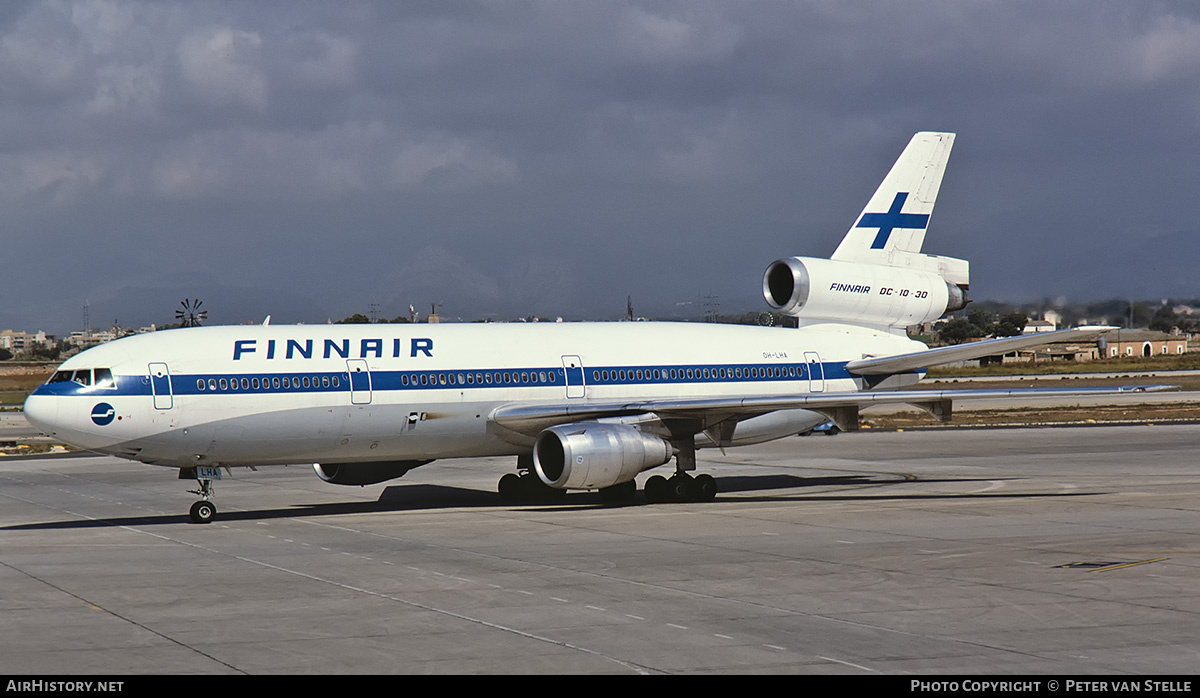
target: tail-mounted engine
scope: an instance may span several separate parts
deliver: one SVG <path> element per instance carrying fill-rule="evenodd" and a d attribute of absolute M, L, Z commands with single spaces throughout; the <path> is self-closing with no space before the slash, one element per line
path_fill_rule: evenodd
<path fill-rule="evenodd" d="M 763 281 L 763 295 L 772 308 L 807 321 L 845 322 L 880 327 L 905 327 L 934 320 L 967 304 L 965 261 L 930 255 L 910 255 L 936 268 L 945 267 L 941 272 L 894 266 L 799 257 L 777 260 L 766 269 Z"/>
<path fill-rule="evenodd" d="M 668 442 L 657 437 L 645 434 L 632 426 L 591 422 L 565 425 L 544 430 L 537 438 L 534 448 L 534 467 L 541 480 L 551 487 L 562 489 L 599 489 L 630 481 L 639 473 L 666 463 L 672 456 L 672 448 Z"/>

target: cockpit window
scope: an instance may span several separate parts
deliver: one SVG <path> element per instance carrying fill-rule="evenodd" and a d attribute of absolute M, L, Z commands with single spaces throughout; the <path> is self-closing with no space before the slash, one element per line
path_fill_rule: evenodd
<path fill-rule="evenodd" d="M 105 368 L 90 369 L 62 370 L 55 372 L 46 383 L 55 383 L 74 382 L 82 386 L 109 389 L 116 389 L 116 384 L 111 369 Z"/>
<path fill-rule="evenodd" d="M 111 389 L 116 387 L 114 379 L 111 370 L 107 368 L 96 368 L 94 371 L 94 383 L 96 388 L 106 388 Z"/>

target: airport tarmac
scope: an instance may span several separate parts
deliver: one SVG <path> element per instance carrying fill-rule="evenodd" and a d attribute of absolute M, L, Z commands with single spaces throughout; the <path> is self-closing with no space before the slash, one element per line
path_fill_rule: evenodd
<path fill-rule="evenodd" d="M 217 485 L 218 520 L 210 525 L 189 524 L 186 512 L 194 498 L 173 471 L 104 457 L 0 461 L 0 674 L 584 673 L 1063 674 L 1150 675 L 1195 673 L 1200 663 L 1200 425 L 856 433 L 790 438 L 758 446 L 700 453 L 700 470 L 718 476 L 722 491 L 713 503 L 604 507 L 592 493 L 573 493 L 555 506 L 502 505 L 493 489 L 511 459 L 440 461 L 391 483 L 361 489 L 326 485 L 303 466 L 240 471 Z"/>

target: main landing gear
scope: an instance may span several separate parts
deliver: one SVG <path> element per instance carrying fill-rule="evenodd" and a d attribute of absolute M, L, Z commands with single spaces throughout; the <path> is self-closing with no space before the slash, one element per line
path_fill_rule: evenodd
<path fill-rule="evenodd" d="M 534 469 L 532 454 L 519 456 L 517 464 L 518 473 L 508 473 L 501 477 L 498 483 L 498 491 L 503 501 L 513 503 L 549 503 L 559 501 L 566 495 L 566 491 L 548 486 L 539 478 Z"/>
<path fill-rule="evenodd" d="M 715 478 L 707 474 L 701 474 L 694 477 L 684 471 L 679 471 L 669 478 L 658 475 L 651 476 L 645 483 L 643 490 L 648 503 L 708 502 L 714 500 L 718 490 Z"/>
<path fill-rule="evenodd" d="M 703 474 L 693 476 L 689 473 L 697 468 L 694 426 L 683 430 L 684 434 L 671 442 L 677 447 L 675 474 L 669 478 L 658 475 L 651 476 L 645 483 L 644 492 L 648 503 L 708 502 L 714 499 L 718 491 L 717 482 L 711 475 Z"/>
<path fill-rule="evenodd" d="M 670 479 L 659 475 L 651 476 L 645 483 L 643 490 L 647 503 L 709 502 L 714 500 L 718 490 L 716 479 L 707 473 L 693 476 L 680 468 Z M 533 469 L 531 456 L 519 456 L 518 461 L 518 473 L 507 473 L 498 481 L 498 492 L 505 503 L 553 503 L 561 501 L 567 491 L 550 487 L 541 480 Z M 637 493 L 636 481 L 630 481 L 600 489 L 599 493 L 602 501 L 610 505 L 624 505 L 633 503 Z"/>
<path fill-rule="evenodd" d="M 180 474 L 180 479 L 196 479 L 200 489 L 188 490 L 190 493 L 198 495 L 202 498 L 192 505 L 189 512 L 190 520 L 194 523 L 210 523 L 217 513 L 215 505 L 211 500 L 213 493 L 212 479 L 203 479 L 196 477 L 195 469 L 181 469 Z"/>

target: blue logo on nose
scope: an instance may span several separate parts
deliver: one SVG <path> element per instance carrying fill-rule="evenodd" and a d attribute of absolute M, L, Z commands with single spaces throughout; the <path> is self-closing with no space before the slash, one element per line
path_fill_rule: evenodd
<path fill-rule="evenodd" d="M 115 409 L 110 404 L 101 402 L 94 406 L 91 412 L 91 418 L 94 423 L 100 426 L 105 426 L 111 423 L 115 417 Z"/>

